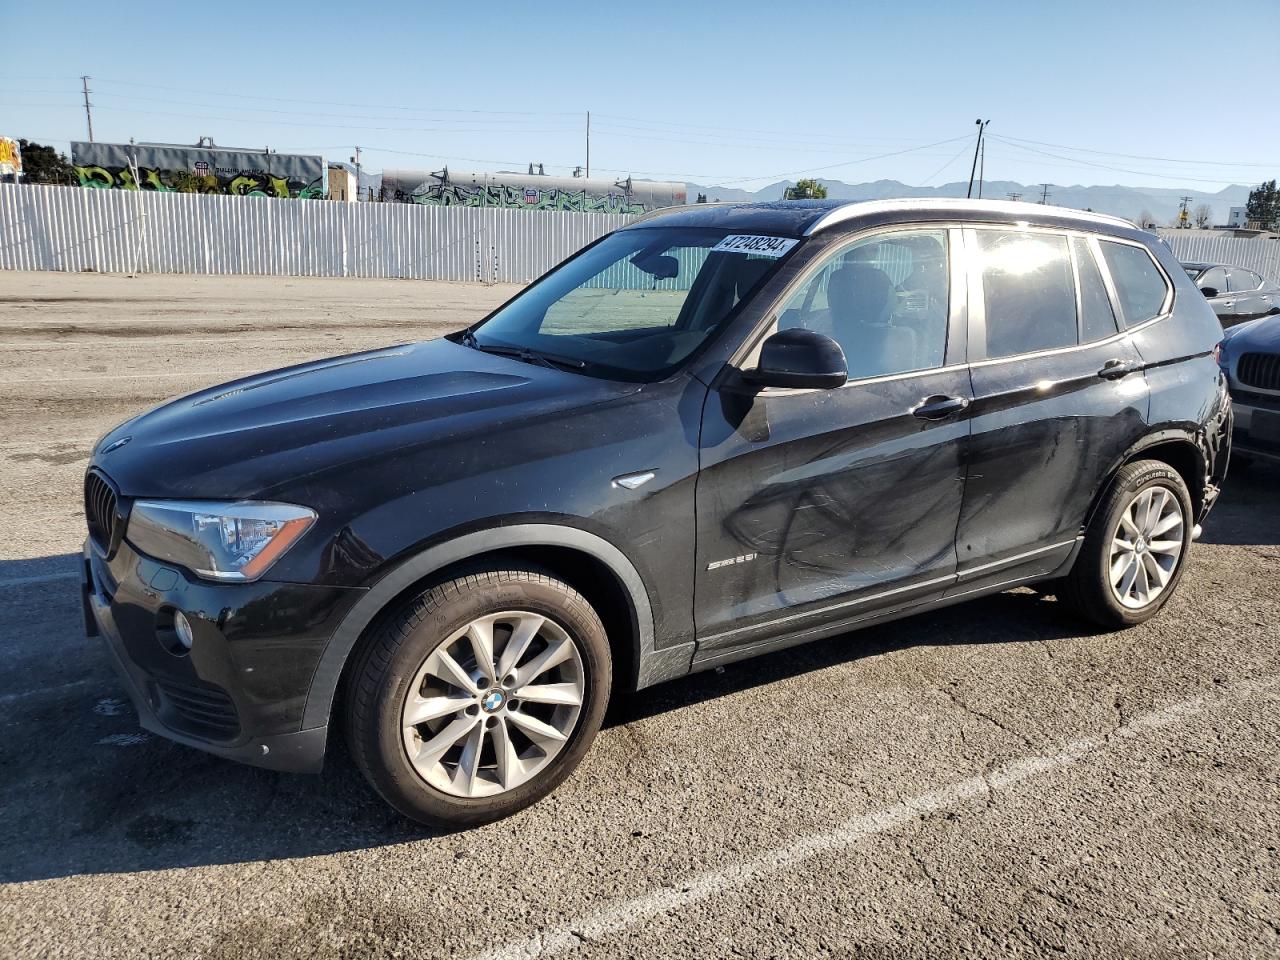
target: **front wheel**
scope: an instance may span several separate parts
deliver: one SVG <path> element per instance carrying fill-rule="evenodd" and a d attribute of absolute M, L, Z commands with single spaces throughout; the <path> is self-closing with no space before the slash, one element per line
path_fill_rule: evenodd
<path fill-rule="evenodd" d="M 1121 627 L 1141 623 L 1155 615 L 1169 599 L 1182 576 L 1194 526 L 1191 499 L 1185 482 L 1179 473 L 1164 462 L 1145 460 L 1121 467 L 1088 528 L 1078 559 L 1063 583 L 1062 598 L 1082 616 L 1103 627 Z"/>
<path fill-rule="evenodd" d="M 395 809 L 420 822 L 449 827 L 473 826 L 505 817 L 543 798 L 575 769 L 601 727 L 611 682 L 609 647 L 602 623 L 587 601 L 570 586 L 536 569 L 487 569 L 440 583 L 403 604 L 366 643 L 352 673 L 347 706 L 347 734 L 354 760 L 371 784 Z"/>

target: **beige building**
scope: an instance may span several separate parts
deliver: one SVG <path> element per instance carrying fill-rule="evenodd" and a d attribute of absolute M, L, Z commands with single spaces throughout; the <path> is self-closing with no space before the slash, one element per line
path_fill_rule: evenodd
<path fill-rule="evenodd" d="M 338 201 L 353 202 L 358 199 L 358 187 L 354 173 L 343 166 L 338 164 L 329 164 L 328 172 L 329 199 Z"/>

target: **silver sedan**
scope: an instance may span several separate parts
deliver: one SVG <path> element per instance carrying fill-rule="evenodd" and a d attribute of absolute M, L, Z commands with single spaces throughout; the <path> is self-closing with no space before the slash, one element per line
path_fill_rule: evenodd
<path fill-rule="evenodd" d="M 1224 328 L 1266 315 L 1280 313 L 1280 286 L 1251 270 L 1236 266 L 1196 262 L 1183 263 L 1184 268 L 1207 299 Z"/>

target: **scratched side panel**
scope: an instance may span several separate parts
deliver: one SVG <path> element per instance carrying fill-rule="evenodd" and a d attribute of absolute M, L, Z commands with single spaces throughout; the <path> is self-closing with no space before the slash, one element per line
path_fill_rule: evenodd
<path fill-rule="evenodd" d="M 919 421 L 909 410 L 926 397 L 939 394 L 969 396 L 968 374 L 962 367 L 891 382 L 852 383 L 838 390 L 750 394 L 727 387 L 708 396 L 702 441 L 703 469 L 699 479 L 696 614 L 700 650 L 749 643 L 763 635 L 805 628 L 813 622 L 849 612 L 832 606 L 865 604 L 870 609 L 942 588 L 955 569 L 954 535 L 963 489 L 963 452 L 969 429 L 964 417 L 938 422 Z M 901 589 L 892 599 L 877 600 L 878 593 Z"/>

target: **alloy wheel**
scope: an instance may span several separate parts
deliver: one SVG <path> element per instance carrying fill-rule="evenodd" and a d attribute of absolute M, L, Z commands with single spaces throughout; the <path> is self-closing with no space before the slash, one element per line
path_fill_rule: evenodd
<path fill-rule="evenodd" d="M 409 761 L 419 775 L 434 788 L 453 796 L 469 798 L 495 796 L 526 783 L 547 767 L 566 746 L 577 723 L 585 695 L 585 671 L 578 645 L 560 625 L 538 613 L 512 610 L 475 619 L 438 645 L 423 662 L 410 686 L 402 710 L 402 740 Z"/>
<path fill-rule="evenodd" d="M 1112 537 L 1109 559 L 1109 578 L 1112 591 L 1118 601 L 1128 609 L 1140 609 L 1155 601 L 1165 590 L 1180 562 L 1184 547 L 1185 521 L 1181 504 L 1172 491 L 1158 484 L 1139 492 L 1124 509 Z"/>

